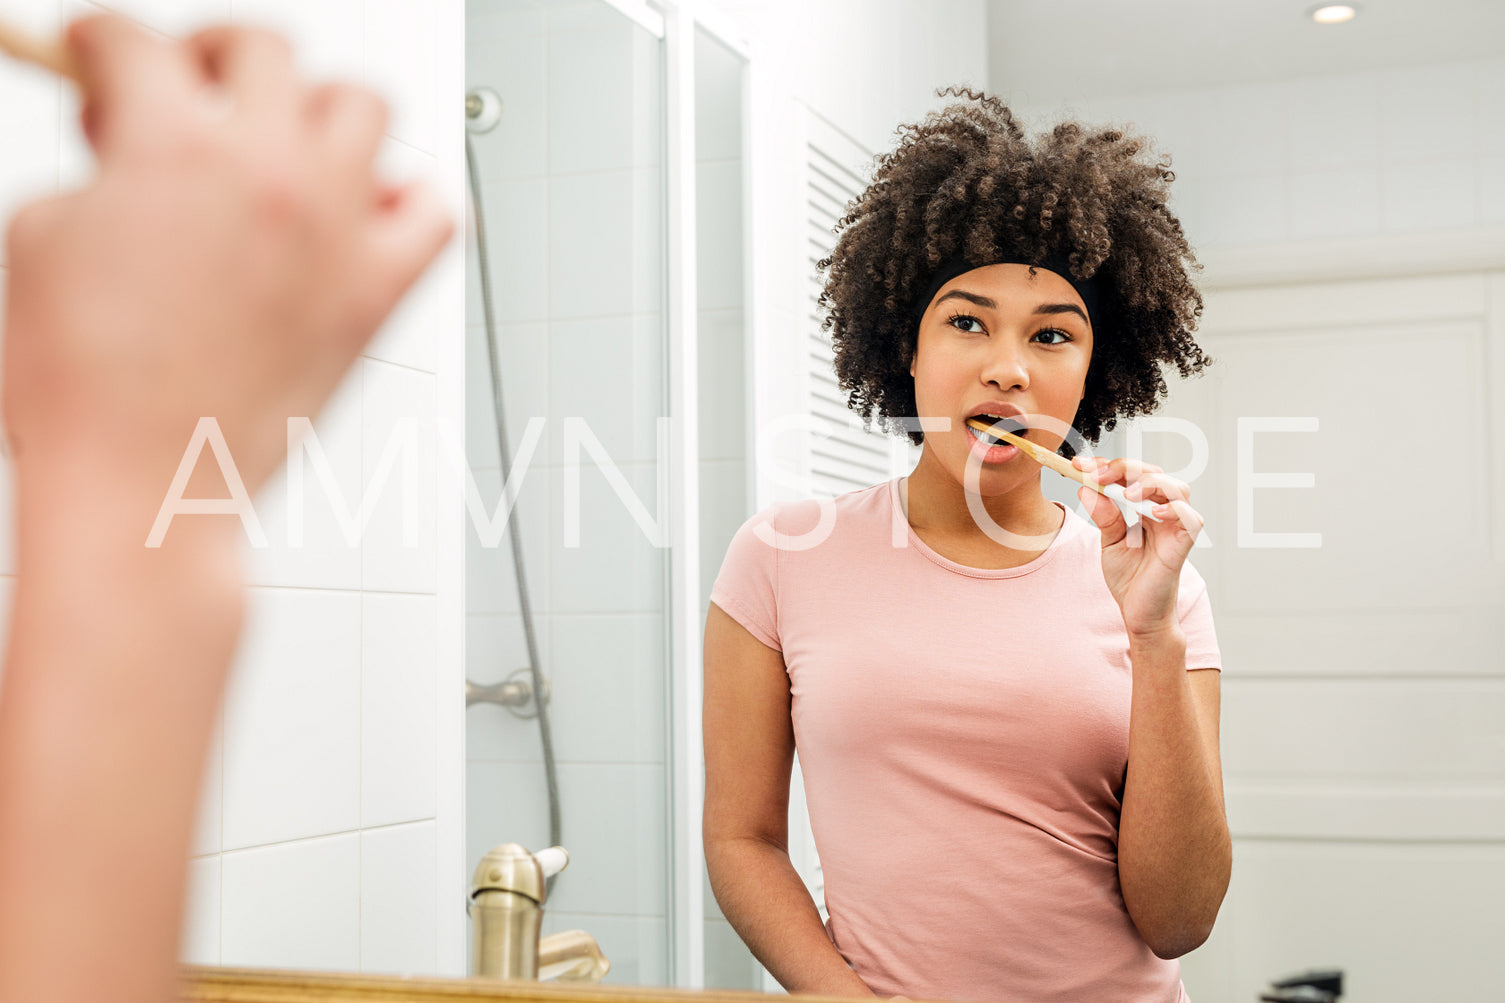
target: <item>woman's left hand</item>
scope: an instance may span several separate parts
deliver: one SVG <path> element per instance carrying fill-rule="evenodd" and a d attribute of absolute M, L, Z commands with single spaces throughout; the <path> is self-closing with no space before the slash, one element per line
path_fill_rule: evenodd
<path fill-rule="evenodd" d="M 1205 521 L 1189 503 L 1189 485 L 1167 475 L 1157 466 L 1121 458 L 1111 460 L 1079 455 L 1072 463 L 1084 472 L 1095 473 L 1100 484 L 1122 484 L 1127 500 L 1152 502 L 1158 522 L 1143 518 L 1131 529 L 1115 502 L 1084 486 L 1078 496 L 1102 534 L 1102 564 L 1106 583 L 1120 607 L 1130 637 L 1150 637 L 1179 627 L 1176 605 L 1181 569 Z"/>

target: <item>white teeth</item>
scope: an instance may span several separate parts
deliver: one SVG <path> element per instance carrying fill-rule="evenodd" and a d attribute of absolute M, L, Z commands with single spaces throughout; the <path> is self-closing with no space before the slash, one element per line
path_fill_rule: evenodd
<path fill-rule="evenodd" d="M 991 446 L 995 446 L 1008 445 L 1004 441 L 996 438 L 988 434 L 968 426 L 969 433 L 975 438 Z"/>

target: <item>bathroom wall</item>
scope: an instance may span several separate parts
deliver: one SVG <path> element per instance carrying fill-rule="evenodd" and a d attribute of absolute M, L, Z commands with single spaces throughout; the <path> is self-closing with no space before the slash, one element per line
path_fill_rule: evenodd
<path fill-rule="evenodd" d="M 1014 81 L 1000 68 L 993 85 L 1035 121 L 1073 113 L 1085 119 L 1134 123 L 1173 156 L 1175 206 L 1193 243 L 1202 251 L 1261 244 L 1467 230 L 1505 226 L 1505 61 L 1504 57 L 1340 75 L 1321 75 L 1219 87 L 1137 93 L 1130 83 L 1120 93 L 1091 95 L 1043 108 L 1029 104 L 1026 81 Z"/>
<path fill-rule="evenodd" d="M 665 414 L 663 80 L 660 41 L 602 2 L 470 1 L 466 29 L 466 86 L 494 88 L 503 102 L 497 129 L 474 137 L 493 285 L 507 433 L 521 496 L 511 519 L 519 530 L 541 669 L 549 682 L 564 844 L 573 858 L 550 894 L 544 932 L 581 927 L 594 935 L 613 964 L 608 983 L 668 983 L 667 554 L 651 544 L 591 454 L 569 449 L 564 422 L 580 418 L 650 515 L 655 513 L 661 485 L 656 442 L 657 419 Z M 467 858 L 473 862 L 494 845 L 509 840 L 537 850 L 549 842 L 547 797 L 538 724 L 493 705 L 476 705 L 467 714 Z M 487 541 L 473 523 L 467 530 L 467 676 L 478 683 L 496 683 L 529 664 L 510 539 L 505 532 Z M 501 497 L 502 477 L 477 262 L 468 244 L 466 443 L 480 499 L 489 514 Z M 567 457 L 579 456 L 579 546 L 566 543 Z M 531 420 L 542 435 L 527 467 L 521 449 Z"/>
<path fill-rule="evenodd" d="M 271 546 L 252 552 L 250 615 L 209 770 L 191 870 L 192 890 L 183 957 L 197 963 L 422 973 L 462 973 L 464 935 L 458 630 L 460 609 L 459 517 L 434 502 L 442 469 L 433 438 L 437 421 L 460 425 L 461 256 L 454 245 L 393 316 L 314 424 L 327 472 L 343 498 L 323 490 L 317 454 L 307 461 L 303 547 L 288 543 L 289 501 L 283 476 L 258 498 L 257 509 Z M 388 97 L 393 115 L 380 158 L 390 173 L 431 178 L 459 218 L 462 205 L 459 138 L 461 4 L 451 0 L 416 5 L 394 0 L 121 0 L 107 4 L 31 0 L 6 11 L 48 34 L 74 14 L 109 8 L 163 34 L 179 36 L 207 22 L 273 25 L 292 37 L 307 72 L 369 81 Z M 90 157 L 74 126 L 77 109 L 72 89 L 31 70 L 0 60 L 0 217 L 21 201 L 65 189 L 89 176 Z M 380 492 L 367 488 L 391 445 L 401 446 L 406 421 L 416 434 Z M 340 512 L 354 513 L 363 500 L 372 504 L 369 523 L 352 545 L 340 528 Z M 406 540 L 400 483 L 410 476 L 418 505 Z M 6 528 L 0 560 L 7 595 L 15 566 Z"/>

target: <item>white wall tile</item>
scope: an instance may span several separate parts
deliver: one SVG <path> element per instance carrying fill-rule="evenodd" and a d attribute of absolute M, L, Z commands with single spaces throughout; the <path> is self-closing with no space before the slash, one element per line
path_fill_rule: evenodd
<path fill-rule="evenodd" d="M 43 71 L 7 58 L 0 62 L 0 93 L 5 97 L 0 103 L 0 136 L 5 137 L 4 154 L 0 158 L 0 232 L 7 228 L 12 214 L 23 205 L 39 198 L 54 195 L 57 189 L 59 157 L 58 137 L 62 86 L 56 78 Z M 8 263 L 8 249 L 0 246 L 0 267 Z"/>
<path fill-rule="evenodd" d="M 521 613 L 481 613 L 472 611 L 467 614 L 467 677 L 476 683 L 486 685 L 501 682 L 529 665 L 528 647 Z M 548 675 L 553 672 L 551 617 L 534 610 L 535 644 L 540 662 Z M 496 753 L 481 755 L 476 758 L 522 759 L 530 757 L 537 751 L 530 746 L 526 754 Z"/>
<path fill-rule="evenodd" d="M 579 764 L 563 763 L 559 767 L 563 843 L 572 859 L 551 893 L 551 904 L 559 913 L 583 912 L 646 916 L 666 915 L 668 877 L 665 866 L 666 779 L 663 766 Z"/>
<path fill-rule="evenodd" d="M 735 160 L 741 157 L 742 135 L 742 59 L 704 32 L 698 32 L 695 41 L 695 136 L 697 161 Z"/>
<path fill-rule="evenodd" d="M 540 729 L 536 718 L 520 718 L 509 709 L 487 703 L 480 703 L 468 708 L 466 715 L 467 759 L 473 761 L 539 762 L 542 757 Z M 467 617 L 467 678 L 482 685 L 504 681 L 529 664 L 521 617 L 515 614 L 472 614 Z M 551 617 L 535 613 L 534 622 L 540 664 L 547 685 L 552 688 L 557 682 L 557 667 L 552 655 Z"/>
<path fill-rule="evenodd" d="M 1478 161 L 1472 159 L 1445 161 L 1387 163 L 1382 171 L 1383 221 L 1386 231 L 1443 230 L 1475 226 L 1479 201 Z"/>
<path fill-rule="evenodd" d="M 1382 84 L 1382 153 L 1387 161 L 1427 161 L 1474 156 L 1476 152 L 1475 142 L 1477 67 L 1471 63 L 1454 66 L 1434 66 L 1390 71 L 1384 74 Z"/>
<path fill-rule="evenodd" d="M 707 918 L 704 929 L 706 989 L 761 991 L 761 969 L 741 938 L 726 920 Z"/>
<path fill-rule="evenodd" d="M 666 303 L 664 262 L 666 253 L 664 173 L 659 167 L 639 167 L 632 172 L 632 232 L 633 248 L 630 258 L 632 281 L 632 311 L 639 314 L 664 312 Z"/>
<path fill-rule="evenodd" d="M 222 788 L 224 735 L 223 718 L 221 713 L 210 747 L 197 805 L 197 810 L 191 854 L 197 858 L 216 853 L 222 848 L 222 811 L 223 805 Z"/>
<path fill-rule="evenodd" d="M 385 324 L 368 345 L 365 354 L 371 358 L 430 373 L 436 372 L 437 345 L 445 332 L 460 325 L 461 311 L 454 297 L 455 287 L 464 272 L 464 253 L 456 240 L 448 246 L 396 307 Z"/>
<path fill-rule="evenodd" d="M 354 829 L 359 825 L 361 601 L 359 595 L 329 591 L 252 589 L 245 642 L 229 687 L 225 723 L 223 846 L 237 848 Z"/>
<path fill-rule="evenodd" d="M 665 156 L 663 127 L 665 102 L 663 75 L 665 55 L 662 40 L 634 25 L 631 30 L 633 118 L 632 143 L 632 164 L 637 167 L 657 167 L 663 165 Z"/>
<path fill-rule="evenodd" d="M 361 876 L 359 835 L 353 833 L 222 854 L 222 891 L 221 964 L 234 966 L 357 971 L 360 962 Z"/>
<path fill-rule="evenodd" d="M 216 965 L 220 962 L 221 895 L 221 863 L 218 854 L 194 859 L 189 862 L 180 959 L 187 964 Z"/>
<path fill-rule="evenodd" d="M 499 470 L 482 468 L 473 472 L 485 520 L 494 521 L 495 543 L 481 540 L 478 524 L 467 510 L 467 609 L 472 613 L 515 613 L 519 610 L 510 525 L 502 521 L 500 510 L 502 482 Z M 541 460 L 516 474 L 522 484 L 518 499 L 507 520 L 516 520 L 523 553 L 523 564 L 531 607 L 537 612 L 547 612 L 551 607 L 552 552 L 559 540 L 552 523 L 558 468 L 544 465 Z"/>
<path fill-rule="evenodd" d="M 655 546 L 631 506 L 634 498 L 651 529 L 657 521 L 658 478 L 655 464 L 618 465 L 629 497 L 619 496 L 602 471 L 589 461 L 581 461 L 577 503 L 568 497 L 574 490 L 561 483 L 550 533 L 553 544 L 551 567 L 552 612 L 655 612 L 662 608 L 667 548 Z M 565 546 L 570 514 L 566 510 L 571 504 L 578 504 L 578 547 Z M 668 525 L 658 525 L 658 532 L 667 535 Z"/>
<path fill-rule="evenodd" d="M 581 0 L 573 2 L 550 3 L 545 0 L 549 28 L 550 32 L 570 32 L 617 29 L 629 23 L 624 16 L 609 5 Z"/>
<path fill-rule="evenodd" d="M 366 595 L 362 597 L 361 764 L 361 825 L 367 827 L 434 817 L 436 808 L 437 750 L 436 743 L 437 605 L 431 596 Z"/>
<path fill-rule="evenodd" d="M 436 58 L 440 45 L 451 45 L 452 39 L 439 39 L 434 32 L 437 20 L 428 6 L 397 0 L 364 0 L 364 80 L 386 96 L 392 113 L 389 135 L 434 156 L 439 154 L 440 124 L 449 116 L 442 106 L 438 84 L 440 64 Z M 461 95 L 455 94 L 454 120 L 459 121 Z"/>
<path fill-rule="evenodd" d="M 635 231 L 634 172 L 625 169 L 551 178 L 548 190 L 548 314 L 553 319 L 626 314 L 633 311 L 635 257 L 661 254 L 656 231 L 648 235 Z"/>
<path fill-rule="evenodd" d="M 1290 182 L 1290 236 L 1296 240 L 1354 236 L 1377 233 L 1380 229 L 1380 178 L 1378 170 L 1372 167 L 1365 169 L 1332 170 L 1292 175 Z"/>
<path fill-rule="evenodd" d="M 544 772 L 541 763 L 525 763 L 473 761 L 466 765 L 466 859 L 469 869 L 494 846 L 504 842 L 515 842 L 534 852 L 546 847 L 548 839 L 548 804 Z M 598 823 L 602 817 L 598 812 L 579 820 Z M 567 843 L 571 835 L 567 831 L 565 837 Z"/>
<path fill-rule="evenodd" d="M 667 986 L 672 980 L 666 966 L 667 952 L 667 921 L 661 918 L 588 914 L 552 913 L 545 911 L 543 935 L 574 929 L 583 929 L 594 937 L 611 964 L 611 969 L 603 980 L 605 985 Z"/>
<path fill-rule="evenodd" d="M 664 398 L 665 334 L 655 316 L 626 316 L 554 321 L 549 329 L 549 457 L 565 462 L 566 418 L 580 418 L 615 463 L 653 462 L 658 456 L 658 418 L 668 413 Z"/>
<path fill-rule="evenodd" d="M 502 118 L 491 131 L 470 136 L 481 177 L 492 184 L 503 178 L 544 175 L 547 167 L 550 122 L 545 105 L 546 43 L 542 32 L 543 10 L 497 14 L 487 10 L 467 23 L 467 88 L 485 87 L 495 91 L 502 101 Z"/>
<path fill-rule="evenodd" d="M 289 513 L 295 500 L 289 498 L 287 468 L 280 469 L 255 498 L 255 509 L 266 535 L 268 547 L 252 549 L 247 579 L 256 585 L 338 588 L 359 588 L 362 555 L 358 539 L 347 538 L 340 514 L 353 526 L 364 488 L 361 476 L 364 379 L 361 365 L 351 369 L 320 415 L 313 416 L 313 433 L 318 441 L 305 440 L 298 448 L 303 470 L 302 501 L 296 505 L 303 519 L 302 542 L 294 544 L 289 534 Z M 321 449 L 334 485 L 327 488 L 312 448 Z"/>
<path fill-rule="evenodd" d="M 613 11 L 614 24 L 590 30 L 556 30 L 557 17 L 552 16 L 547 46 L 548 168 L 553 174 L 624 169 L 634 166 L 634 110 L 640 96 L 634 92 L 632 25 Z"/>
<path fill-rule="evenodd" d="M 229 0 L 229 16 L 235 23 L 275 30 L 295 41 L 299 71 L 314 79 L 358 80 L 363 70 L 363 0 L 320 0 L 316 4 L 303 0 Z"/>
<path fill-rule="evenodd" d="M 543 320 L 549 316 L 549 291 L 550 243 L 553 238 L 549 218 L 551 182 L 542 178 L 513 179 L 504 184 L 482 185 L 482 204 L 487 235 L 494 307 L 498 323 Z M 478 299 L 467 309 L 467 324 L 480 324 L 483 319 Z M 473 263 L 466 274 L 477 276 L 476 267 Z"/>
<path fill-rule="evenodd" d="M 124 15 L 150 28 L 175 37 L 185 37 L 200 28 L 229 20 L 230 0 L 120 0 L 93 0 L 98 6 Z"/>
<path fill-rule="evenodd" d="M 743 256 L 744 245 L 742 174 L 740 162 L 735 159 L 698 163 L 696 183 L 697 240 L 696 249 L 698 307 L 703 311 L 736 308 L 742 306 L 744 277 Z"/>
<path fill-rule="evenodd" d="M 1358 74 L 1349 76 L 1301 80 L 1293 83 L 1287 121 L 1288 154 L 1291 170 L 1298 172 L 1374 166 L 1379 156 L 1380 130 L 1381 80 L 1379 74 Z"/>
<path fill-rule="evenodd" d="M 463 281 L 465 262 L 465 244 L 461 221 L 456 220 L 457 235 L 399 303 L 364 351 L 370 357 L 430 372 L 436 370 L 438 342 L 461 321 L 454 301 L 455 285 Z M 383 141 L 377 167 L 380 177 L 392 182 L 424 181 L 437 190 L 439 165 L 435 158 L 389 138 Z"/>
<path fill-rule="evenodd" d="M 542 377 L 549 372 L 549 326 L 539 322 L 497 326 L 496 334 L 506 429 L 509 442 L 509 458 L 516 456 L 530 418 L 549 416 L 549 380 Z M 485 326 L 475 325 L 467 328 L 466 368 L 466 450 L 472 469 L 501 467 L 494 402 L 495 398 Z M 535 461 L 540 463 L 557 462 L 557 454 L 549 454 L 550 430 L 546 424 Z"/>
<path fill-rule="evenodd" d="M 746 318 L 740 310 L 708 311 L 699 312 L 698 336 L 698 358 L 700 406 L 699 434 L 699 452 L 702 461 L 741 459 L 746 455 L 746 428 L 747 374 L 744 327 Z"/>
<path fill-rule="evenodd" d="M 560 614 L 552 618 L 553 658 L 548 673 L 553 689 L 552 713 L 553 735 L 559 755 L 573 762 L 662 764 L 666 760 L 665 669 L 669 659 L 661 614 L 578 615 Z"/>
<path fill-rule="evenodd" d="M 748 500 L 748 480 L 750 473 L 748 466 L 741 460 L 702 462 L 700 471 L 701 517 L 701 556 L 700 579 L 703 608 L 709 601 L 709 596 L 733 536 L 750 514 Z"/>
<path fill-rule="evenodd" d="M 371 518 L 362 539 L 362 587 L 367 590 L 431 593 L 436 589 L 436 527 L 438 442 L 436 436 L 436 379 L 433 375 L 373 360 L 364 361 L 364 409 L 362 482 L 366 493 L 374 498 Z M 392 462 L 382 484 L 379 479 L 384 456 Z"/>
<path fill-rule="evenodd" d="M 361 971 L 437 976 L 437 912 L 438 908 L 465 909 L 464 901 L 437 902 L 435 854 L 436 836 L 434 822 L 419 823 L 365 831 L 361 834 L 360 943 L 360 967 Z"/>

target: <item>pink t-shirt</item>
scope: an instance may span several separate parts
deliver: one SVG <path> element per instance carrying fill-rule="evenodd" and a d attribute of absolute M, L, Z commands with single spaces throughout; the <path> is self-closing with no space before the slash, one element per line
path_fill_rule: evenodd
<path fill-rule="evenodd" d="M 1121 792 L 1127 763 L 1131 676 L 1123 618 L 1101 575 L 1099 532 L 1071 510 L 1049 548 L 1024 566 L 1001 570 L 972 569 L 941 557 L 914 534 L 900 508 L 897 479 L 833 499 L 824 532 L 817 501 L 775 505 L 750 519 L 733 538 L 710 599 L 782 657 L 791 683 L 793 724 L 815 841 L 824 873 L 829 936 L 853 969 L 876 993 L 914 998 L 1125 1003 L 1174 1003 L 1185 998 L 1178 961 L 1157 959 L 1134 927 L 1119 890 L 1116 854 Z M 1221 667 L 1204 581 L 1187 563 L 1177 600 L 1190 669 Z M 796 539 L 771 547 L 772 531 Z"/>

